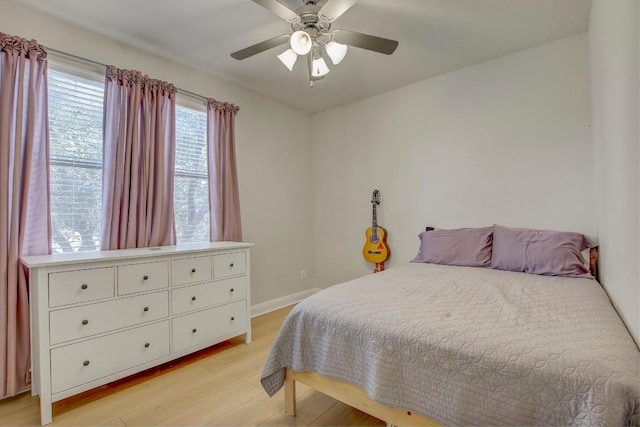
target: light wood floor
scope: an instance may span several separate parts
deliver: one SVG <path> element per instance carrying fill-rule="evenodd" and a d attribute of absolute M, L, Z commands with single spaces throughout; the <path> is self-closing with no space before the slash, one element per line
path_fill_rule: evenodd
<path fill-rule="evenodd" d="M 246 345 L 242 336 L 184 358 L 119 381 L 55 403 L 53 410 L 54 420 L 51 425 L 88 426 L 258 426 L 385 426 L 383 422 L 334 400 L 301 384 L 297 384 L 297 417 L 290 417 L 284 413 L 283 390 L 270 399 L 260 384 L 260 375 L 275 335 L 291 307 L 287 307 L 252 319 L 253 343 Z M 0 426 L 39 426 L 39 399 L 25 393 L 13 398 L 0 400 Z"/>

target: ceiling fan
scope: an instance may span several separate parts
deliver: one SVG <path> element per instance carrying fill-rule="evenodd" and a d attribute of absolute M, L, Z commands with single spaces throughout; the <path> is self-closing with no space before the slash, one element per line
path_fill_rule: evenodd
<path fill-rule="evenodd" d="M 290 23 L 293 31 L 292 35 L 286 34 L 280 35 L 232 53 L 231 57 L 241 60 L 289 42 L 291 48 L 277 56 L 280 60 L 291 72 L 298 57 L 306 55 L 311 87 L 314 81 L 323 79 L 330 71 L 325 60 L 326 55 L 334 65 L 338 65 L 345 57 L 348 46 L 356 47 L 389 55 L 395 51 L 398 45 L 397 41 L 357 32 L 332 28 L 332 23 L 355 4 L 357 0 L 303 0 L 301 6 L 293 10 L 276 0 L 251 0 Z"/>

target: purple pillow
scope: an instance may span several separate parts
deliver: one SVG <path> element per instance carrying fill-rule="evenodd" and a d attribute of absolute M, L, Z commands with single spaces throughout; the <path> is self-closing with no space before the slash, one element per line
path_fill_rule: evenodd
<path fill-rule="evenodd" d="M 493 243 L 491 267 L 497 269 L 530 273 L 534 274 L 575 277 L 592 277 L 582 258 L 581 251 L 597 246 L 592 241 L 580 233 L 516 228 L 511 228 L 498 225 L 493 225 Z"/>
<path fill-rule="evenodd" d="M 412 262 L 422 262 L 440 264 L 464 266 L 487 267 L 491 265 L 492 241 L 492 226 L 483 228 L 465 228 L 448 230 L 444 229 L 437 229 L 420 233 L 421 244 L 417 255 Z"/>

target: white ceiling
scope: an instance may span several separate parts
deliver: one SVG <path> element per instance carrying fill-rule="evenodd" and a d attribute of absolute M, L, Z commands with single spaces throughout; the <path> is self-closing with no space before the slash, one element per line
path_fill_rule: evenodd
<path fill-rule="evenodd" d="M 351 47 L 344 61 L 333 68 L 327 77 L 310 89 L 306 67 L 299 63 L 290 73 L 275 56 L 287 48 L 278 47 L 241 61 L 231 58 L 230 53 L 270 38 L 291 32 L 289 23 L 249 0 L 18 0 L 44 12 L 151 52 L 215 75 L 299 109 L 312 113 L 378 94 L 444 73 L 537 45 L 587 31 L 591 0 L 360 0 L 333 24 L 332 29 L 346 29 L 398 40 L 399 46 L 395 53 L 389 56 Z M 279 0 L 293 9 L 303 4 L 302 0 Z"/>

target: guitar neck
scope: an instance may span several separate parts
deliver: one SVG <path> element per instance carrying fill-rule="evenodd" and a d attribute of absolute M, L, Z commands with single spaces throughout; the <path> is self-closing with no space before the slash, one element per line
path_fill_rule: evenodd
<path fill-rule="evenodd" d="M 377 225 L 377 214 L 376 203 L 372 203 L 372 231 L 371 235 L 372 239 L 374 242 L 378 240 Z"/>
<path fill-rule="evenodd" d="M 374 202 L 372 205 L 372 230 L 376 230 L 377 226 L 377 211 L 376 206 L 377 206 Z"/>

